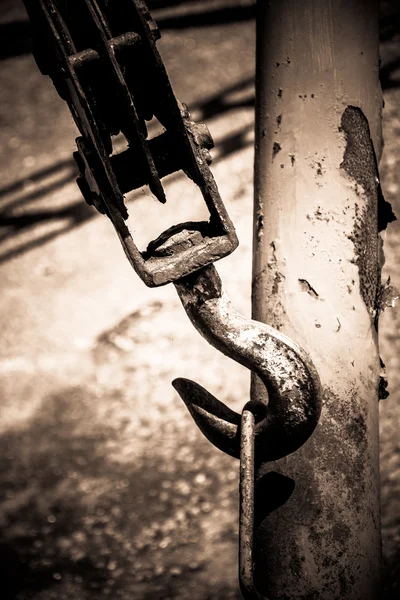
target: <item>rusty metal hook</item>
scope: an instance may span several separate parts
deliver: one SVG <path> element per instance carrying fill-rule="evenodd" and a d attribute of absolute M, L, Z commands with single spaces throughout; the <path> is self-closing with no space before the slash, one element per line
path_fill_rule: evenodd
<path fill-rule="evenodd" d="M 257 459 L 263 461 L 275 460 L 294 452 L 310 437 L 318 422 L 321 410 L 321 387 L 317 372 L 306 352 L 289 338 L 266 324 L 244 318 L 234 309 L 222 288 L 222 284 L 215 267 L 211 265 L 175 282 L 177 292 L 192 323 L 205 339 L 223 353 L 248 368 L 259 376 L 267 389 L 269 398 L 268 405 L 258 403 L 255 432 L 255 451 Z M 240 427 L 241 417 L 195 382 L 179 377 L 171 383 L 181 396 L 193 418 L 203 433 L 216 447 L 236 458 L 240 457 Z"/>

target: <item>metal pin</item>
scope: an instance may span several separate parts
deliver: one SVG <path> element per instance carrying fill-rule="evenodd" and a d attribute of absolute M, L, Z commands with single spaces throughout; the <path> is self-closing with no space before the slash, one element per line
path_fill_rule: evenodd
<path fill-rule="evenodd" d="M 245 600 L 266 600 L 266 598 L 260 595 L 255 588 L 254 579 L 253 549 L 254 547 L 254 508 L 255 474 L 255 416 L 248 404 L 243 409 L 241 420 L 240 447 L 240 481 L 239 485 L 240 493 L 239 526 L 239 580 L 241 592 Z"/>
<path fill-rule="evenodd" d="M 254 458 L 255 436 L 255 417 L 253 413 L 245 407 L 242 413 L 241 422 L 240 451 L 240 484 L 239 482 L 240 496 L 239 529 L 239 580 L 242 593 L 245 599 L 249 598 L 253 598 L 253 565 L 254 521 L 254 485 L 255 475 Z"/>

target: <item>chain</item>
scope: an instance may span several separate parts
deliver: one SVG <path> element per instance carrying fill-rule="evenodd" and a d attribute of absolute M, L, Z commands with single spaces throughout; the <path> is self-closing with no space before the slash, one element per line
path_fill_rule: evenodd
<path fill-rule="evenodd" d="M 256 590 L 253 574 L 255 473 L 255 461 L 275 460 L 297 450 L 312 434 L 318 422 L 321 410 L 321 394 L 319 378 L 309 357 L 296 343 L 267 325 L 243 318 L 231 307 L 213 263 L 231 252 L 239 245 L 234 228 L 221 199 L 209 167 L 213 142 L 207 126 L 193 122 L 186 106 L 175 98 L 164 66 L 155 45 L 161 34 L 142 0 L 24 0 L 33 27 L 34 55 L 41 72 L 50 76 L 60 96 L 67 102 L 80 133 L 74 155 L 79 171 L 77 183 L 86 201 L 111 220 L 130 263 L 147 286 L 157 286 L 172 282 L 192 323 L 211 344 L 258 375 L 267 389 L 269 398 L 268 406 L 258 402 L 247 403 L 240 416 L 196 383 L 186 379 L 177 379 L 173 383 L 200 429 L 213 444 L 225 452 L 240 459 L 240 528 L 239 578 L 245 600 L 265 600 Z M 162 204 L 167 201 L 161 178 L 178 170 L 183 171 L 200 189 L 209 213 L 209 221 L 182 223 L 170 228 L 149 244 L 145 252 L 140 252 L 127 225 L 128 211 L 123 197 L 126 193 L 145 184 Z M 146 122 L 155 116 L 164 128 L 163 133 L 149 140 Z M 114 154 L 112 138 L 122 132 L 129 146 L 122 152 Z"/>
<path fill-rule="evenodd" d="M 148 286 L 159 286 L 176 280 L 231 253 L 238 245 L 235 229 L 227 213 L 208 165 L 212 161 L 209 152 L 213 142 L 206 126 L 192 122 L 186 106 L 178 102 L 174 95 L 164 66 L 154 43 L 161 35 L 142 0 L 120 0 L 116 3 L 105 0 L 24 0 L 33 27 L 34 55 L 40 70 L 51 77 L 60 96 L 67 102 L 81 135 L 77 140 L 78 151 L 73 154 L 80 173 L 77 182 L 86 201 L 108 216 L 114 225 L 128 259 L 138 274 Z M 161 203 L 166 203 L 166 197 L 160 178 L 181 169 L 200 189 L 210 216 L 209 221 L 176 225 L 159 236 L 164 243 L 179 230 L 189 238 L 193 230 L 198 233 L 195 244 L 181 242 L 179 252 L 161 257 L 156 251 L 161 239 L 151 242 L 145 252 L 140 252 L 127 225 L 128 211 L 124 201 L 124 194 L 145 184 Z M 166 131 L 149 140 L 146 122 L 156 117 Z M 129 148 L 119 154 L 113 154 L 112 137 L 120 133 L 125 136 Z"/>

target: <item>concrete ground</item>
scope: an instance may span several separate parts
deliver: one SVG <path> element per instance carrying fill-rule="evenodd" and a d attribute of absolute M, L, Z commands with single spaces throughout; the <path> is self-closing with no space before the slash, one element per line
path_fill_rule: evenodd
<path fill-rule="evenodd" d="M 208 346 L 189 323 L 172 286 L 148 290 L 128 265 L 110 222 L 84 203 L 74 182 L 75 171 L 71 158 L 77 132 L 67 109 L 45 77 L 41 76 L 28 50 L 24 10 L 20 0 L 3 0 L 0 9 L 1 52 L 0 103 L 2 182 L 0 192 L 1 227 L 0 234 L 0 320 L 3 340 L 0 349 L 0 438 L 2 457 L 0 464 L 0 581 L 6 581 L 6 599 L 62 600 L 103 598 L 207 600 L 237 599 L 237 462 L 214 449 L 199 433 L 170 383 L 178 375 L 193 378 L 238 411 L 248 397 L 249 373 Z M 177 96 L 188 104 L 195 118 L 205 119 L 215 139 L 213 172 L 241 243 L 237 252 L 217 264 L 227 292 L 240 312 L 250 315 L 254 21 L 248 18 L 248 2 L 237 3 L 236 12 L 226 14 L 222 23 L 196 25 L 179 4 L 172 12 L 155 13 L 163 33 L 158 45 Z M 399 328 L 399 311 L 387 310 L 381 320 L 381 352 L 387 366 L 391 396 L 381 404 L 383 541 L 387 570 L 388 598 L 399 598 L 395 574 L 400 553 Z M 384 130 L 386 145 L 381 168 L 385 196 L 400 214 L 398 139 L 400 132 L 399 34 L 389 30 L 394 21 L 390 18 L 382 30 L 388 35 L 382 46 L 385 88 Z M 140 246 L 173 223 L 200 216 L 201 209 L 185 176 L 172 176 L 166 187 L 168 202 L 165 210 L 143 189 L 129 195 L 130 224 Z M 399 225 L 394 223 L 385 234 L 386 272 L 400 288 Z"/>

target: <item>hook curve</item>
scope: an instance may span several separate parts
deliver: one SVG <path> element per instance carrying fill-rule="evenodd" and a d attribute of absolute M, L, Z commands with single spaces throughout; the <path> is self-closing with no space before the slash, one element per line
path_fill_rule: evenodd
<path fill-rule="evenodd" d="M 257 402 L 259 412 L 255 435 L 256 453 L 263 461 L 276 460 L 295 451 L 310 437 L 318 422 L 321 411 L 321 384 L 315 368 L 306 352 L 291 339 L 266 324 L 244 318 L 236 311 L 223 291 L 221 281 L 215 268 L 212 264 L 174 283 L 185 310 L 194 326 L 206 340 L 220 351 L 257 374 L 263 382 L 269 394 L 268 406 Z M 205 436 L 218 448 L 236 458 L 240 457 L 240 423 L 241 417 L 199 385 L 187 379 L 180 378 L 173 380 L 173 385 L 187 406 L 193 418 Z"/>

